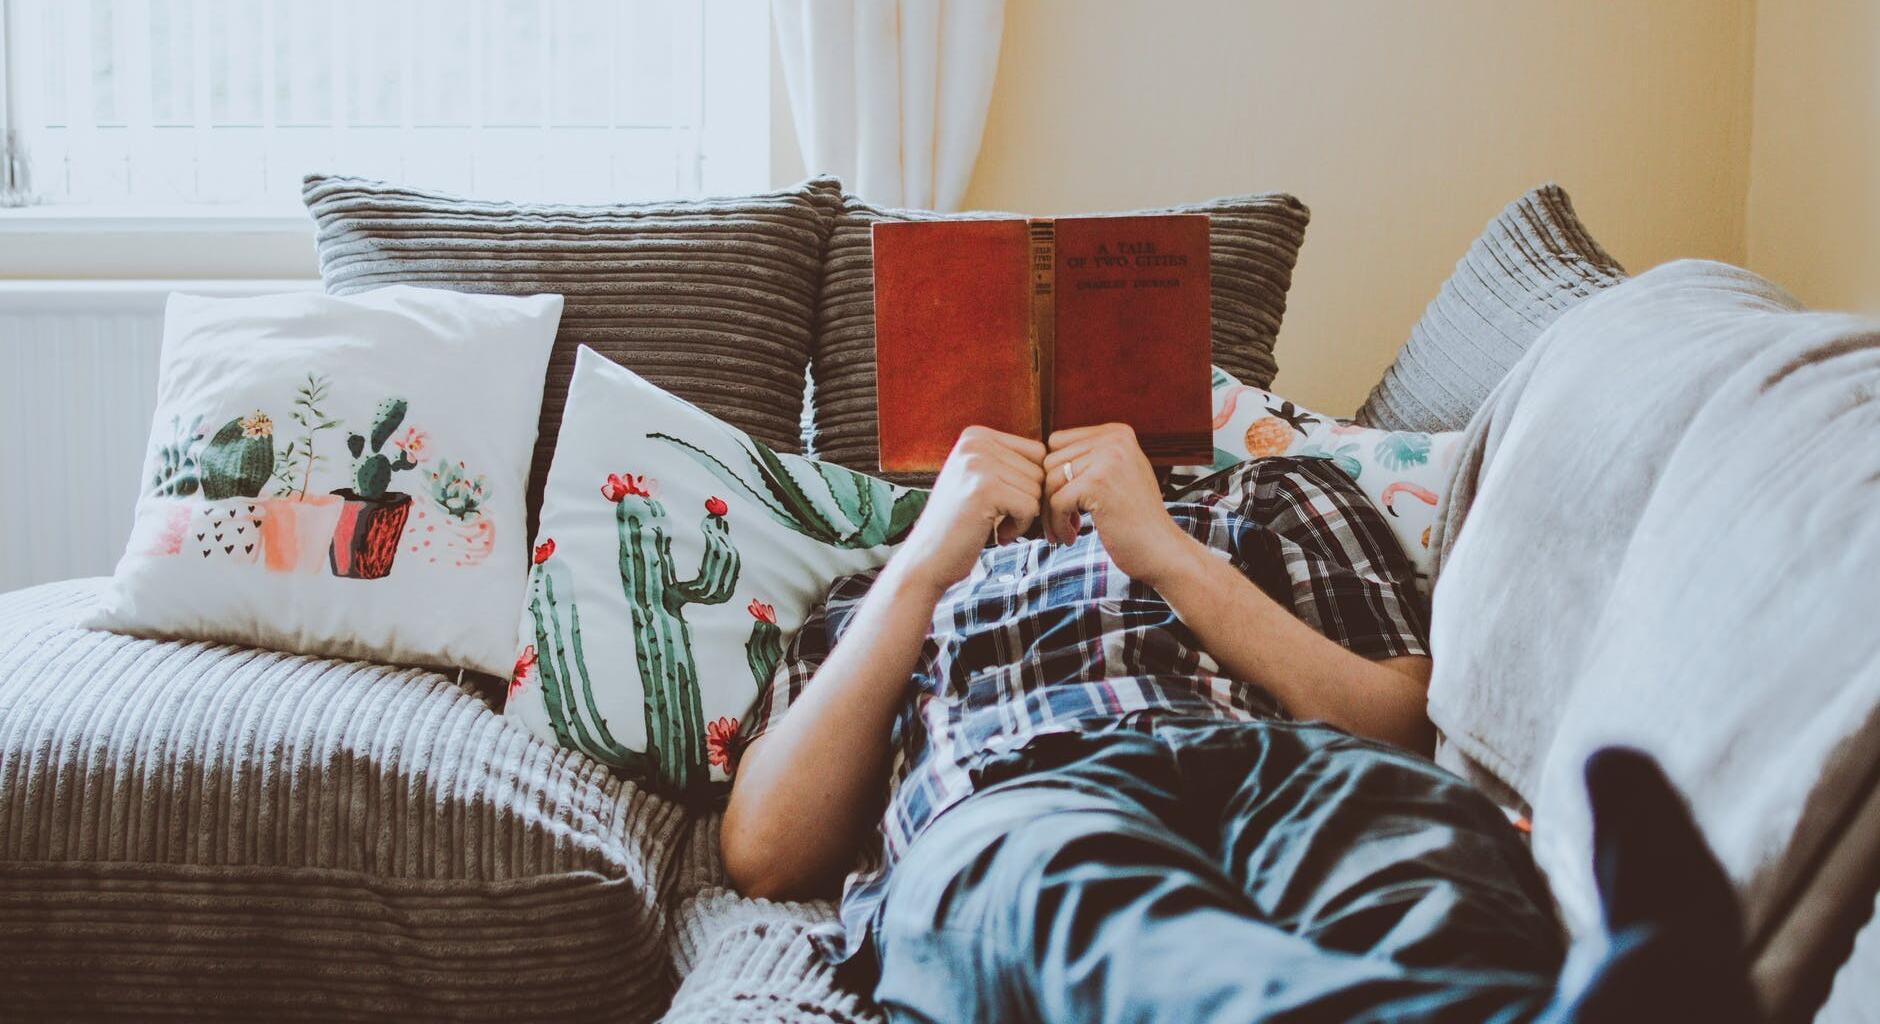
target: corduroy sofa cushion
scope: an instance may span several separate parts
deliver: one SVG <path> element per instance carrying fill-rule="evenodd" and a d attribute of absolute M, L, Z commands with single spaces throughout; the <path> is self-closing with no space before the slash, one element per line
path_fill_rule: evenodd
<path fill-rule="evenodd" d="M 1516 199 L 1495 217 L 1465 254 L 1415 326 L 1394 361 L 1355 416 L 1359 424 L 1401 431 L 1438 432 L 1462 429 L 1493 388 L 1547 327 L 1569 308 L 1599 290 L 1625 280 L 1625 271 L 1592 237 L 1577 216 L 1566 191 L 1549 182 Z"/>
<path fill-rule="evenodd" d="M 812 414 L 813 449 L 819 458 L 870 473 L 879 473 L 874 344 L 872 225 L 877 222 L 1015 216 L 997 213 L 950 215 L 876 207 L 846 195 L 829 237 L 817 313 L 812 372 L 815 383 Z M 1286 295 L 1310 211 L 1290 194 L 1265 193 L 1129 213 L 1204 213 L 1211 217 L 1210 259 L 1213 324 L 1213 362 L 1244 382 L 1265 387 L 1277 371 L 1272 350 L 1285 308 Z M 925 484 L 931 476 L 884 474 L 900 483 Z"/>
<path fill-rule="evenodd" d="M 196 642 L 139 639 L 75 626 L 97 599 L 100 581 L 80 579 L 0 595 L 0 993 L 0 1019 L 383 1020 L 653 1021 L 671 992 L 664 953 L 672 891 L 701 858 L 684 809 L 610 774 L 603 765 L 536 740 L 450 678 L 426 671 Z"/>
<path fill-rule="evenodd" d="M 527 501 L 532 534 L 577 347 L 583 343 L 782 451 L 799 450 L 803 392 L 823 247 L 840 199 L 840 183 L 823 177 L 768 194 L 671 202 L 609 205 L 550 205 L 477 201 L 352 177 L 308 175 L 302 198 L 318 225 L 318 259 L 326 290 L 340 295 L 396 284 L 510 295 L 558 293 L 566 302 L 548 370 Z"/>

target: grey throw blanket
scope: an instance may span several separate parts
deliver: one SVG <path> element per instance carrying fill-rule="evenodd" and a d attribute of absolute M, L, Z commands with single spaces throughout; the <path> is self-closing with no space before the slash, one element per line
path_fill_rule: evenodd
<path fill-rule="evenodd" d="M 1533 803 L 1535 850 L 1571 926 L 1584 933 L 1596 922 L 1581 764 L 1598 745 L 1624 741 L 1655 752 L 1687 795 L 1726 868 L 1744 886 L 1753 940 L 1783 913 L 1782 900 L 1834 830 L 1826 827 L 1875 770 L 1880 701 L 1880 323 L 1847 315 L 1800 312 L 1792 299 L 1752 274 L 1719 264 L 1689 261 L 1666 265 L 1602 292 L 1567 313 L 1540 338 L 1471 422 L 1455 472 L 1447 521 L 1438 528 L 1430 714 L 1450 743 Z"/>

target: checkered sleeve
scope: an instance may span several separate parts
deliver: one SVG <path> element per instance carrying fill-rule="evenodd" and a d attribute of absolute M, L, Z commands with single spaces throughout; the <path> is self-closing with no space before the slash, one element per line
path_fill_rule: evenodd
<path fill-rule="evenodd" d="M 1310 625 L 1351 651 L 1372 659 L 1410 655 L 1428 656 L 1426 605 L 1414 585 L 1414 570 L 1379 511 L 1350 478 L 1327 459 L 1271 458 L 1241 475 L 1225 498 L 1239 504 L 1245 520 L 1264 526 L 1246 528 L 1232 543 L 1233 555 L 1248 575 Z"/>

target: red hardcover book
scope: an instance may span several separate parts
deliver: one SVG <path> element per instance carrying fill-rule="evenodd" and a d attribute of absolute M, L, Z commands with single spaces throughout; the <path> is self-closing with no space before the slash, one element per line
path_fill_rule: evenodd
<path fill-rule="evenodd" d="M 1212 461 L 1209 398 L 1210 334 L 1208 219 L 1204 214 L 877 223 L 873 228 L 874 279 L 880 466 L 885 472 L 937 471 L 963 428 L 977 424 L 1041 440 L 1057 429 L 1108 422 L 1129 423 L 1152 462 L 1161 466 Z"/>

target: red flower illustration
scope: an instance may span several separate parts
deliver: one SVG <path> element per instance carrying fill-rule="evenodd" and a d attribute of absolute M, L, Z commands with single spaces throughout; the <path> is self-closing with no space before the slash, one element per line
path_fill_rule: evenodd
<path fill-rule="evenodd" d="M 639 476 L 631 474 L 609 474 L 601 489 L 604 500 L 617 503 L 629 495 L 636 495 L 642 497 L 651 497 L 648 480 L 643 475 Z"/>
<path fill-rule="evenodd" d="M 535 674 L 537 662 L 537 653 L 534 645 L 527 645 L 517 656 L 507 692 L 508 697 L 512 699 L 520 690 L 524 689 Z"/>
<path fill-rule="evenodd" d="M 712 496 L 707 499 L 704 506 L 709 515 L 716 517 L 722 517 L 726 515 L 728 509 L 726 504 L 720 497 Z"/>
<path fill-rule="evenodd" d="M 533 564 L 540 565 L 552 557 L 556 549 L 555 541 L 551 538 L 547 538 L 533 548 Z"/>
<path fill-rule="evenodd" d="M 776 621 L 774 606 L 752 599 L 747 606 L 747 611 L 756 619 L 774 625 Z"/>
<path fill-rule="evenodd" d="M 730 717 L 721 717 L 707 724 L 706 737 L 708 760 L 712 765 L 722 767 L 728 775 L 735 773 L 744 748 L 744 740 L 738 730 L 738 720 Z"/>

